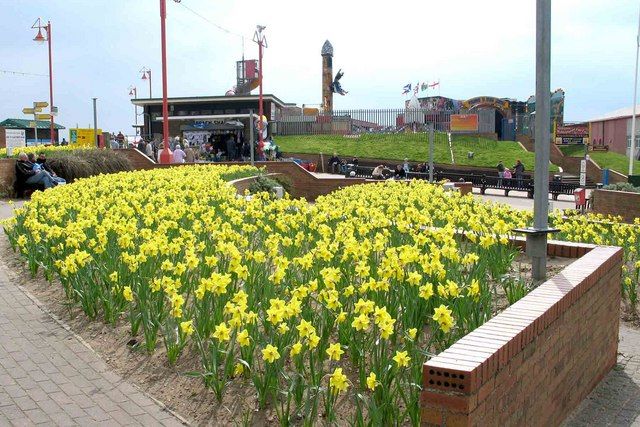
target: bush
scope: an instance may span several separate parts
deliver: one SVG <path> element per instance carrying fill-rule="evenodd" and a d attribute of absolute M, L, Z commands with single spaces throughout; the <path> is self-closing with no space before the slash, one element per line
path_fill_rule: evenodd
<path fill-rule="evenodd" d="M 603 189 L 607 190 L 611 190 L 627 192 L 640 193 L 640 187 L 636 187 L 629 183 L 614 183 L 616 184 L 612 184 L 604 186 Z"/>
<path fill-rule="evenodd" d="M 262 175 L 256 177 L 254 181 L 250 185 L 248 189 L 250 193 L 254 194 L 262 192 L 266 192 L 272 194 L 274 193 L 274 187 L 284 187 L 281 183 L 270 177 L 262 176 Z"/>
<path fill-rule="evenodd" d="M 83 150 L 62 156 L 49 159 L 47 161 L 52 170 L 59 176 L 70 182 L 80 178 L 90 177 L 94 175 L 112 173 L 132 170 L 132 167 L 128 159 L 119 153 L 109 150 Z"/>

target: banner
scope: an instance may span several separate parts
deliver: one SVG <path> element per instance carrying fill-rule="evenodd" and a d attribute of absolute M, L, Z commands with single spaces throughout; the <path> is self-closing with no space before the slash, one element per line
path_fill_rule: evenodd
<path fill-rule="evenodd" d="M 478 132 L 478 114 L 451 114 L 450 128 L 451 132 Z"/>
<path fill-rule="evenodd" d="M 94 129 L 90 128 L 76 128 L 69 130 L 70 144 L 76 144 L 82 146 L 96 146 L 96 142 L 94 136 Z M 102 130 L 98 128 L 97 133 L 98 135 L 102 134 Z"/>

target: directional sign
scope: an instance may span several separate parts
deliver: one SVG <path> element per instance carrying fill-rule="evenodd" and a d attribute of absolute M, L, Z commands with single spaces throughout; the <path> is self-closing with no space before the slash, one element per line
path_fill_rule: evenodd
<path fill-rule="evenodd" d="M 35 128 L 36 126 L 36 122 L 34 121 L 30 121 L 29 123 L 29 127 Z"/>
<path fill-rule="evenodd" d="M 36 107 L 45 108 L 49 106 L 48 102 L 34 102 L 34 107 Z"/>
<path fill-rule="evenodd" d="M 23 114 L 27 115 L 30 114 L 34 114 L 35 112 L 34 108 L 23 108 L 22 110 Z"/>
<path fill-rule="evenodd" d="M 51 110 L 51 115 L 56 116 L 57 116 L 58 112 L 58 107 L 52 106 L 50 110 Z"/>
<path fill-rule="evenodd" d="M 49 120 L 51 119 L 51 115 L 47 113 L 43 114 L 37 114 L 36 116 L 38 120 Z"/>

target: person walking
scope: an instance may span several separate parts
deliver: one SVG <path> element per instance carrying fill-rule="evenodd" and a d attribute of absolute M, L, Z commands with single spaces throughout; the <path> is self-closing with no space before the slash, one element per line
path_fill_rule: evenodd
<path fill-rule="evenodd" d="M 186 155 L 186 154 L 181 148 L 180 144 L 176 144 L 173 153 L 173 159 L 172 163 L 184 163 Z"/>
<path fill-rule="evenodd" d="M 502 184 L 502 179 L 504 178 L 504 174 L 505 168 L 504 164 L 502 160 L 500 160 L 497 165 L 496 167 L 498 174 L 498 186 L 501 186 Z"/>

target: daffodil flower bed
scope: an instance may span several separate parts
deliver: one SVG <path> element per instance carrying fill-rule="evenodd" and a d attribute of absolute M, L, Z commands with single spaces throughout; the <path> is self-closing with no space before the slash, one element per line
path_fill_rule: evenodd
<path fill-rule="evenodd" d="M 418 402 L 422 363 L 492 317 L 498 309 L 498 287 L 519 251 L 507 239 L 511 229 L 530 224 L 531 214 L 477 201 L 424 182 L 389 182 L 348 187 L 308 204 L 305 200 L 274 200 L 264 192 L 249 198 L 241 197 L 224 181 L 257 174 L 254 168 L 235 166 L 191 166 L 95 177 L 37 194 L 4 225 L 8 238 L 27 260 L 32 272 L 41 268 L 49 279 L 58 278 L 68 298 L 81 307 L 88 316 L 110 322 L 128 321 L 133 336 L 141 336 L 147 352 L 155 351 L 161 340 L 171 365 L 186 351 L 197 353 L 201 370 L 189 374 L 200 377 L 221 400 L 230 381 L 244 382 L 254 388 L 259 406 L 274 408 L 282 425 L 298 422 L 313 426 L 321 416 L 330 422 L 382 425 L 419 424 Z M 523 295 L 503 290 L 510 302 Z"/>
<path fill-rule="evenodd" d="M 97 148 L 92 147 L 73 145 L 60 146 L 44 145 L 38 145 L 34 146 L 30 146 L 17 148 L 14 148 L 11 156 L 8 155 L 6 148 L 0 148 L 0 158 L 4 158 L 8 157 L 17 158 L 19 153 L 23 152 L 27 154 L 32 153 L 36 154 L 43 153 L 50 157 L 51 156 L 57 157 L 83 150 L 94 150 Z"/>

